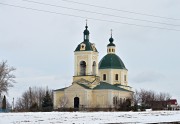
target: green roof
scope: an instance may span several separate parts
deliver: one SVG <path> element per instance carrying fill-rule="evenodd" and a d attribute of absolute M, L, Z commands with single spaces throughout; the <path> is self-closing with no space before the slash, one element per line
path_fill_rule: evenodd
<path fill-rule="evenodd" d="M 69 87 L 65 87 L 65 88 L 58 89 L 56 90 L 52 90 L 55 91 L 63 91 L 67 88 Z"/>
<path fill-rule="evenodd" d="M 86 89 L 95 90 L 105 90 L 103 89 L 108 90 L 117 90 L 122 91 L 133 92 L 129 90 L 128 90 L 118 87 L 119 86 L 115 84 L 115 85 L 110 84 L 105 82 L 100 82 L 100 84 L 93 88 L 93 89 L 84 84 L 78 83 L 76 83 L 80 86 L 81 86 Z M 58 90 L 52 90 L 55 91 L 63 91 L 69 87 L 64 87 L 66 88 L 56 89 Z"/>
<path fill-rule="evenodd" d="M 108 54 L 104 56 L 99 63 L 99 69 L 126 69 L 125 65 L 124 64 L 120 58 L 118 58 L 120 57 L 115 54 Z"/>
<path fill-rule="evenodd" d="M 94 51 L 92 45 L 93 44 L 88 41 L 83 41 L 85 42 L 80 43 L 75 50 L 76 51 Z M 86 45 L 85 50 L 80 50 L 81 44 L 84 43 Z M 96 48 L 95 47 L 95 52 L 98 52 Z"/>
<path fill-rule="evenodd" d="M 115 85 L 112 85 L 108 83 L 104 82 L 99 82 L 101 83 L 94 88 L 92 89 L 95 90 L 100 90 L 107 89 L 105 90 L 109 89 L 114 90 L 119 90 L 124 91 L 133 92 L 119 87 Z"/>
<path fill-rule="evenodd" d="M 79 83 L 76 83 L 79 85 L 85 88 L 86 89 L 92 89 L 87 86 L 83 84 Z"/>

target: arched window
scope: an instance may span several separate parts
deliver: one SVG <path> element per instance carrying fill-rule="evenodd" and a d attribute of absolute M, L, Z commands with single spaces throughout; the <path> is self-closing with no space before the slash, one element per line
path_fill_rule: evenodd
<path fill-rule="evenodd" d="M 115 80 L 118 81 L 118 74 L 115 74 Z"/>
<path fill-rule="evenodd" d="M 81 61 L 80 64 L 80 74 L 81 76 L 85 76 L 86 74 L 86 62 L 85 61 Z"/>
<path fill-rule="evenodd" d="M 80 50 L 85 50 L 86 46 L 83 42 L 80 46 Z"/>
<path fill-rule="evenodd" d="M 84 40 L 85 40 L 89 39 L 89 35 L 85 34 L 84 36 Z"/>
<path fill-rule="evenodd" d="M 106 78 L 106 74 L 103 74 L 103 79 L 105 82 Z"/>
<path fill-rule="evenodd" d="M 113 105 L 115 105 L 116 99 L 116 97 L 113 97 Z"/>
<path fill-rule="evenodd" d="M 115 106 L 118 105 L 118 98 L 119 97 L 115 96 L 113 98 L 113 103 Z"/>
<path fill-rule="evenodd" d="M 125 74 L 124 77 L 124 81 L 127 81 L 127 78 Z"/>
<path fill-rule="evenodd" d="M 93 74 L 94 75 L 96 75 L 96 62 L 94 61 L 92 66 Z"/>
<path fill-rule="evenodd" d="M 109 52 L 111 52 L 111 49 L 109 49 Z"/>

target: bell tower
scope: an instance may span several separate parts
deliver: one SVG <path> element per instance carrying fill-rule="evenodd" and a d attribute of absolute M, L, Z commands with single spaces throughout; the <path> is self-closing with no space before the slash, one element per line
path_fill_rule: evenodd
<path fill-rule="evenodd" d="M 84 29 L 83 36 L 83 42 L 80 43 L 77 47 L 74 52 L 74 71 L 73 82 L 78 81 L 76 80 L 84 79 L 90 82 L 93 82 L 98 76 L 98 52 L 95 46 L 95 44 L 90 42 L 89 39 L 89 33 L 90 35 L 88 28 L 87 23 L 86 21 L 85 31 Z"/>

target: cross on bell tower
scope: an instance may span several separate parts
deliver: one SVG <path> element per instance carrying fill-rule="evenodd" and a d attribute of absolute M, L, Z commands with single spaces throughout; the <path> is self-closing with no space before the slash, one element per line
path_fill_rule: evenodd
<path fill-rule="evenodd" d="M 88 42 L 89 40 L 89 32 L 87 24 L 87 18 L 86 20 L 86 24 L 84 32 L 84 42 Z"/>

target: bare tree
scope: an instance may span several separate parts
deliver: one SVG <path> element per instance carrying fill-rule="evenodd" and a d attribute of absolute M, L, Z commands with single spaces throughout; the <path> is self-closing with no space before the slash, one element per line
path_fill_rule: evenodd
<path fill-rule="evenodd" d="M 25 108 L 25 106 L 22 98 L 18 98 L 17 100 L 15 109 L 20 110 L 24 110 Z"/>
<path fill-rule="evenodd" d="M 15 108 L 18 110 L 26 111 L 30 111 L 30 109 L 34 109 L 33 110 L 35 109 L 32 107 L 36 107 L 36 109 L 41 110 L 42 108 L 42 103 L 43 99 L 46 94 L 46 90 L 47 91 L 50 93 L 52 93 L 52 91 L 45 88 L 39 87 L 40 88 L 36 87 L 29 87 L 29 89 L 23 93 L 21 97 L 17 99 Z M 52 94 L 50 94 L 51 99 L 52 98 Z"/>
<path fill-rule="evenodd" d="M 158 93 L 154 92 L 155 91 L 142 89 L 139 91 L 136 90 L 134 93 L 133 99 L 134 103 L 134 107 L 139 107 L 137 106 L 139 102 L 140 103 L 142 108 L 143 109 L 148 108 L 152 108 L 153 106 L 157 106 L 157 103 L 159 107 L 159 108 L 164 106 L 163 103 L 165 103 L 162 101 L 166 101 L 171 98 L 170 94 L 168 93 L 161 93 L 163 92 Z M 163 105 L 160 105 L 158 104 L 162 104 Z M 135 108 L 136 110 L 138 109 L 136 108 Z"/>
<path fill-rule="evenodd" d="M 64 96 L 60 98 L 60 108 L 65 108 L 68 103 L 68 99 L 64 94 Z"/>
<path fill-rule="evenodd" d="M 140 91 L 136 90 L 135 91 L 132 95 L 132 97 L 133 101 L 132 101 L 134 105 L 138 105 L 139 102 L 140 104 L 140 97 L 139 92 Z"/>
<path fill-rule="evenodd" d="M 163 93 L 161 91 L 157 97 L 157 99 L 159 99 L 161 101 L 169 100 L 171 97 L 172 96 L 168 93 Z"/>
<path fill-rule="evenodd" d="M 15 75 L 11 73 L 16 70 L 15 69 L 14 67 L 10 67 L 7 65 L 7 61 L 2 61 L 0 64 L 0 94 L 4 92 L 5 93 L 9 92 L 8 91 L 8 88 L 13 86 L 13 83 L 15 83 L 15 79 L 14 81 Z"/>
<path fill-rule="evenodd" d="M 144 106 L 146 107 L 150 107 L 153 100 L 154 101 L 155 101 L 157 97 L 157 95 L 154 91 L 150 90 L 149 91 L 147 90 L 141 89 L 140 92 L 139 90 L 137 95 L 139 95 L 135 97 L 139 97 L 139 103 Z"/>

